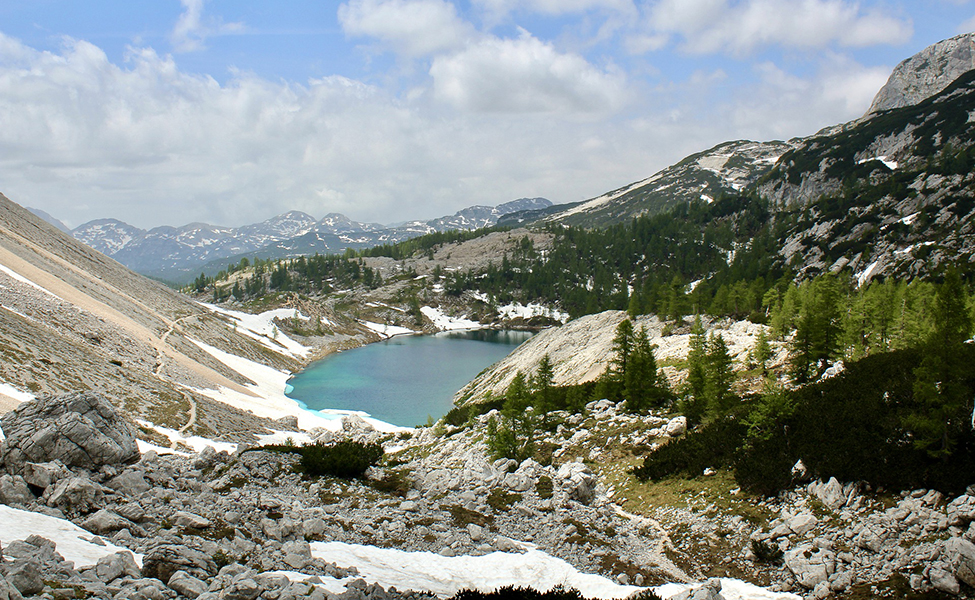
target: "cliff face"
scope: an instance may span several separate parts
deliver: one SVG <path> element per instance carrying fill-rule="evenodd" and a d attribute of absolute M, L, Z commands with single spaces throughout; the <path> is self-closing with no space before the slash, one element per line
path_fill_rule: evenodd
<path fill-rule="evenodd" d="M 948 39 L 933 45 L 899 64 L 893 72 L 888 82 L 876 96 L 866 116 L 888 110 L 913 105 L 941 92 L 962 75 L 975 68 L 975 32 Z"/>

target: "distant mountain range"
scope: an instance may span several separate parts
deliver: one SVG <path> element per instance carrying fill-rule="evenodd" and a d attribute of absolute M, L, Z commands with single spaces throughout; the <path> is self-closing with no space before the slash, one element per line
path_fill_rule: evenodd
<path fill-rule="evenodd" d="M 453 230 L 470 230 L 496 225 L 502 216 L 510 213 L 543 209 L 553 205 L 545 198 L 523 198 L 495 206 L 471 206 L 451 215 L 427 221 L 413 221 L 393 226 L 353 221 L 342 214 L 332 213 L 319 220 L 301 211 L 291 211 L 259 223 L 233 228 L 194 223 L 179 227 L 157 227 L 147 231 L 114 219 L 101 219 L 88 222 L 69 232 L 74 238 L 142 274 L 177 283 L 190 281 L 201 272 L 212 274 L 227 267 L 228 260 L 235 262 L 241 257 L 278 258 L 319 253 L 339 253 L 349 248 L 360 249 L 387 243 L 394 243 L 429 233 Z M 65 231 L 64 225 L 43 211 L 33 210 L 35 214 Z"/>

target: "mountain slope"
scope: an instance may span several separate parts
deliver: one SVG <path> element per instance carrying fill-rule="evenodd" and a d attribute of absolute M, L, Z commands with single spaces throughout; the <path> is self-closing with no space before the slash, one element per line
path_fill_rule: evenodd
<path fill-rule="evenodd" d="M 781 155 L 795 146 L 792 142 L 769 142 L 733 141 L 723 143 L 711 149 L 692 155 L 644 180 L 639 181 L 578 204 L 558 206 L 542 211 L 512 214 L 508 219 L 502 219 L 501 223 L 534 221 L 553 222 L 586 227 L 603 227 L 624 222 L 638 216 L 660 214 L 680 205 L 703 199 L 710 202 L 725 195 L 735 195 L 766 173 Z"/>
<path fill-rule="evenodd" d="M 0 195 L 0 347 L 4 356 L 0 364 L 0 380 L 12 389 L 37 394 L 99 389 L 122 406 L 130 416 L 176 429 L 190 424 L 190 431 L 215 437 L 230 434 L 246 440 L 249 432 L 262 431 L 265 420 L 213 398 L 234 398 L 236 406 L 249 406 L 265 416 L 284 415 L 268 403 L 288 401 L 268 394 L 255 376 L 299 368 L 302 359 L 271 341 L 248 337 L 231 320 L 137 274 L 66 235 Z"/>

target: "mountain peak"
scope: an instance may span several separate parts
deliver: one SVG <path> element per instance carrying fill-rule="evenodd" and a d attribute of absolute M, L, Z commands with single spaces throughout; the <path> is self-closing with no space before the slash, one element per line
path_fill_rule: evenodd
<path fill-rule="evenodd" d="M 876 96 L 867 114 L 869 115 L 888 110 L 913 105 L 939 93 L 965 73 L 975 69 L 975 33 L 968 33 L 941 41 L 926 48 L 919 53 L 899 64 L 894 70 L 887 83 Z"/>

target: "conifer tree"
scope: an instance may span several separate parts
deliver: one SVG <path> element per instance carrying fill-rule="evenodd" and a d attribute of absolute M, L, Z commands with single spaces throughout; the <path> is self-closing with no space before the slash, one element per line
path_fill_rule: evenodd
<path fill-rule="evenodd" d="M 627 400 L 627 407 L 634 412 L 642 412 L 654 405 L 658 404 L 665 396 L 665 391 L 661 389 L 661 383 L 654 354 L 654 347 L 650 344 L 648 335 L 645 327 L 641 326 L 634 338 L 632 351 L 624 378 L 624 394 Z"/>
<path fill-rule="evenodd" d="M 962 362 L 962 349 L 972 330 L 972 320 L 967 308 L 967 293 L 958 274 L 954 269 L 949 269 L 937 293 L 933 316 L 933 330 L 927 342 L 921 363 L 915 371 L 914 396 L 916 410 L 905 419 L 905 424 L 915 432 L 915 445 L 936 457 L 949 457 L 961 434 L 972 427 L 972 391 L 964 383 L 963 378 L 971 366 Z"/>
<path fill-rule="evenodd" d="M 734 380 L 734 373 L 732 369 L 732 360 L 726 343 L 720 334 L 711 334 L 706 343 L 706 362 L 704 395 L 706 400 L 707 416 L 712 419 L 719 417 L 725 414 L 731 409 L 736 398 L 731 391 L 731 387 Z"/>
<path fill-rule="evenodd" d="M 706 342 L 700 316 L 696 315 L 689 342 L 689 350 L 687 358 L 687 375 L 684 386 L 683 393 L 684 397 L 681 403 L 681 411 L 691 423 L 698 423 L 702 421 L 706 410 L 705 393 L 705 388 L 707 377 L 707 357 Z"/>
<path fill-rule="evenodd" d="M 490 452 L 497 458 L 504 457 L 522 461 L 534 454 L 534 441 L 537 424 L 535 412 L 531 406 L 532 398 L 527 379 L 523 373 L 519 370 L 508 387 L 502 407 L 500 423 L 493 418 L 488 424 L 487 443 Z"/>
<path fill-rule="evenodd" d="M 545 354 L 540 361 L 535 374 L 531 381 L 534 394 L 535 402 L 535 408 L 541 419 L 543 428 L 548 429 L 549 425 L 549 416 L 552 411 L 556 409 L 556 404 L 554 378 L 554 367 L 548 354 Z"/>

